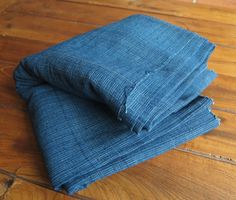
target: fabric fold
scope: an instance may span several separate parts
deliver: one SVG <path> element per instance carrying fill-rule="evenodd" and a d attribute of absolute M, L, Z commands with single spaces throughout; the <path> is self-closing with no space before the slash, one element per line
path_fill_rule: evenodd
<path fill-rule="evenodd" d="M 27 101 L 35 132 L 43 154 L 50 178 L 55 189 L 59 190 L 64 188 L 71 194 L 88 186 L 92 182 L 137 164 L 160 154 L 211 130 L 219 125 L 219 120 L 209 111 L 213 100 L 199 95 L 215 78 L 216 74 L 212 71 L 207 69 L 207 61 L 215 46 L 206 39 L 196 34 L 158 19 L 143 15 L 134 15 L 122 20 L 75 37 L 38 53 L 22 59 L 14 74 L 17 92 Z"/>

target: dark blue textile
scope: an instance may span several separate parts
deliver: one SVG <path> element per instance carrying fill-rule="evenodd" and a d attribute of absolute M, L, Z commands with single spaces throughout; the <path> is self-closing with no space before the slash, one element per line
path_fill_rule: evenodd
<path fill-rule="evenodd" d="M 50 178 L 55 189 L 64 188 L 71 194 L 97 180 L 137 164 L 160 154 L 211 130 L 219 125 L 219 120 L 209 111 L 213 100 L 199 95 L 211 82 L 217 76 L 214 72 L 207 69 L 207 59 L 215 47 L 212 43 L 196 34 L 152 17 L 141 15 L 134 15 L 122 20 L 78 36 L 54 46 L 46 50 L 23 59 L 18 66 L 14 74 L 17 92 L 27 101 L 35 132 L 43 154 Z"/>

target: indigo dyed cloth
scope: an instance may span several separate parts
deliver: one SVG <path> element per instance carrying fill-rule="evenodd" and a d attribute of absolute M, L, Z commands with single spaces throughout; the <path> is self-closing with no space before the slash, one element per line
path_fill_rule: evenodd
<path fill-rule="evenodd" d="M 46 50 L 25 58 L 19 64 L 14 74 L 17 91 L 27 103 L 37 138 L 41 148 L 52 184 L 56 190 L 65 189 L 71 194 L 86 187 L 93 182 L 156 156 L 211 130 L 219 125 L 219 120 L 209 111 L 213 100 L 199 95 L 212 81 L 217 76 L 214 72 L 207 69 L 207 60 L 214 48 L 213 44 L 201 36 L 168 23 L 148 16 L 140 15 L 134 15 L 122 20 L 83 34 L 51 47 Z"/>

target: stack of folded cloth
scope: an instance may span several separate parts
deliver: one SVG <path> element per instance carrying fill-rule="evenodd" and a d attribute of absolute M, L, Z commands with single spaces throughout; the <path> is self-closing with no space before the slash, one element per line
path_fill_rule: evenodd
<path fill-rule="evenodd" d="M 23 59 L 18 66 L 14 74 L 17 92 L 27 101 L 35 132 L 43 154 L 50 179 L 56 190 L 65 189 L 71 194 L 86 187 L 93 182 L 156 156 L 211 130 L 219 125 L 219 121 L 211 112 L 210 108 L 212 100 L 199 94 L 209 85 L 216 76 L 214 72 L 207 69 L 207 60 L 215 46 L 204 38 L 196 34 L 165 22 L 145 15 L 134 15 L 122 20 L 83 34 L 51 47 L 46 50 Z"/>

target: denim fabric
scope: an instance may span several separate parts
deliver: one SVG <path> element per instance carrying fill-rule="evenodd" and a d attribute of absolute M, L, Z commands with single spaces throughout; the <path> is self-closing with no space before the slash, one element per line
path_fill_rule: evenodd
<path fill-rule="evenodd" d="M 148 16 L 140 15 L 134 15 L 122 20 L 75 37 L 36 54 L 24 58 L 18 66 L 14 74 L 17 92 L 27 101 L 35 132 L 42 151 L 51 181 L 56 190 L 64 188 L 71 194 L 85 187 L 95 181 L 154 157 L 211 130 L 219 125 L 219 120 L 209 111 L 213 100 L 199 95 L 212 81 L 217 76 L 214 72 L 207 69 L 207 60 L 214 48 L 213 44 L 201 36 L 168 23 Z"/>

